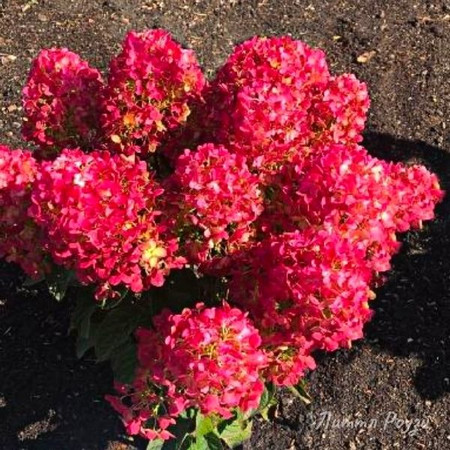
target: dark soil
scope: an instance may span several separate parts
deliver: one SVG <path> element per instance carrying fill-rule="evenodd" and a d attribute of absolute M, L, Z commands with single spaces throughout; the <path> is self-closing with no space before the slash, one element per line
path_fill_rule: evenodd
<path fill-rule="evenodd" d="M 234 44 L 255 34 L 274 35 L 289 34 L 327 51 L 333 72 L 353 72 L 369 84 L 372 101 L 366 144 L 372 152 L 389 160 L 420 161 L 438 173 L 445 189 L 450 184 L 450 3 L 443 1 L 398 0 L 390 3 L 384 0 L 257 0 L 168 0 L 152 1 L 118 0 L 91 1 L 85 0 L 0 0 L 0 125 L 3 143 L 20 146 L 20 91 L 32 58 L 41 47 L 67 46 L 104 70 L 128 28 L 167 27 L 183 44 L 194 47 L 209 75 L 222 62 Z M 352 449 L 450 449 L 450 197 L 439 207 L 438 218 L 419 233 L 409 233 L 384 286 L 377 290 L 376 315 L 367 329 L 367 338 L 350 350 L 322 356 L 318 369 L 309 376 L 308 383 L 313 402 L 308 407 L 287 394 L 282 396 L 281 406 L 273 422 L 256 422 L 251 442 L 245 444 L 245 449 Z M 102 398 L 111 388 L 111 374 L 107 366 L 94 364 L 88 357 L 79 362 L 75 357 L 73 337 L 66 335 L 70 305 L 53 303 L 43 291 L 21 289 L 21 274 L 10 266 L 0 266 L 0 449 L 12 449 L 140 449 L 143 443 L 127 441 L 119 420 Z M 357 63 L 358 56 L 368 51 L 373 57 L 365 63 Z"/>

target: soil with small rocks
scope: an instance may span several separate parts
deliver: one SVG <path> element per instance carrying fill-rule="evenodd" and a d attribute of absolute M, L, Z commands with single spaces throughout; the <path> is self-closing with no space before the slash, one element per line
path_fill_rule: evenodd
<path fill-rule="evenodd" d="M 116 53 L 127 29 L 166 28 L 184 45 L 194 48 L 208 76 L 212 76 L 235 44 L 253 35 L 290 35 L 325 50 L 333 73 L 352 72 L 369 84 L 372 102 L 364 143 L 373 154 L 389 160 L 422 163 L 438 174 L 445 190 L 450 184 L 450 3 L 445 1 L 407 0 L 306 0 L 163 0 L 157 1 L 117 0 L 0 0 L 0 120 L 1 142 L 16 147 L 25 146 L 20 138 L 21 116 L 20 92 L 32 59 L 42 47 L 66 46 L 105 72 L 110 57 Z M 312 402 L 308 405 L 286 392 L 280 396 L 280 407 L 270 422 L 255 421 L 252 438 L 243 449 L 285 450 L 298 449 L 331 450 L 450 449 L 450 196 L 438 208 L 436 221 L 425 224 L 423 231 L 408 233 L 383 286 L 377 289 L 374 320 L 368 325 L 366 338 L 349 350 L 318 356 L 318 368 L 306 379 Z M 126 450 L 146 448 L 144 442 L 127 438 L 119 419 L 103 398 L 112 388 L 112 374 L 107 364 L 96 364 L 91 355 L 77 361 L 74 349 L 74 336 L 67 334 L 71 302 L 55 303 L 42 289 L 20 287 L 24 277 L 15 267 L 0 264 L 0 449 L 79 450 Z"/>

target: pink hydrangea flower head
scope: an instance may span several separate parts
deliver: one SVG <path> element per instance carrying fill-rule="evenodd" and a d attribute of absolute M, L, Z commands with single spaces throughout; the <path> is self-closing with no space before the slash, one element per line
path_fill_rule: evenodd
<path fill-rule="evenodd" d="M 172 410 L 168 413 L 162 397 L 162 390 L 148 379 L 152 377 L 146 370 L 138 369 L 133 385 L 125 385 L 117 383 L 115 386 L 119 396 L 107 395 L 106 399 L 115 410 L 120 414 L 126 430 L 129 435 L 139 435 L 151 441 L 156 440 L 169 440 L 175 436 L 167 429 L 176 423 L 176 419 L 179 414 L 184 411 L 184 407 L 178 411 Z"/>
<path fill-rule="evenodd" d="M 315 102 L 319 100 L 329 81 L 329 74 L 324 53 L 320 50 L 312 49 L 305 44 L 288 37 L 264 38 L 256 37 L 237 46 L 217 75 L 206 95 L 208 106 L 205 123 L 211 127 L 210 132 L 214 139 L 229 146 L 232 150 L 244 154 L 253 166 L 265 168 L 271 168 L 284 161 L 298 151 L 299 146 L 307 143 L 311 135 L 309 112 Z"/>
<path fill-rule="evenodd" d="M 30 214 L 46 235 L 46 247 L 56 263 L 74 270 L 81 282 L 98 284 L 97 297 L 102 298 L 114 294 L 114 288 L 121 285 L 137 293 L 152 286 L 161 286 L 172 268 L 182 267 L 184 260 L 176 255 L 178 244 L 176 239 L 170 235 L 165 224 L 159 220 L 159 212 L 157 208 L 157 198 L 164 192 L 148 171 L 145 162 L 133 162 L 118 155 L 112 155 L 105 151 L 86 154 L 76 150 L 65 150 L 54 162 L 44 162 L 33 189 Z"/>
<path fill-rule="evenodd" d="M 99 100 L 103 86 L 103 82 L 99 71 L 93 68 L 78 55 L 64 48 L 60 49 L 54 48 L 42 50 L 34 60 L 25 86 L 23 90 L 23 108 L 25 116 L 23 127 L 23 135 L 25 139 L 36 144 L 40 147 L 39 155 L 46 158 L 56 156 L 61 149 L 67 147 L 73 148 L 78 146 L 89 149 L 96 140 L 99 127 Z"/>
<path fill-rule="evenodd" d="M 365 84 L 359 81 L 352 75 L 330 76 L 324 54 L 321 50 L 311 48 L 302 42 L 285 36 L 270 38 L 255 37 L 237 46 L 205 93 L 206 108 L 204 112 L 205 133 L 204 139 L 222 143 L 234 151 L 245 155 L 252 166 L 269 173 L 277 170 L 280 164 L 290 161 L 297 154 L 310 153 L 317 146 L 330 142 L 345 144 L 360 142 L 369 104 L 369 98 Z"/>
<path fill-rule="evenodd" d="M 198 305 L 196 309 L 186 309 L 180 314 L 167 317 L 155 318 L 155 326 L 165 334 L 163 355 L 165 371 L 171 374 L 176 385 L 182 387 L 185 398 L 189 400 L 205 414 L 216 413 L 226 418 L 230 418 L 235 407 L 245 412 L 257 407 L 263 390 L 263 384 L 260 378 L 260 372 L 266 363 L 266 357 L 260 349 L 261 339 L 258 332 L 243 312 L 226 304 L 222 307 L 208 308 Z"/>
<path fill-rule="evenodd" d="M 237 302 L 245 310 L 249 312 L 261 334 L 263 341 L 263 348 L 267 348 L 273 355 L 269 369 L 269 376 L 276 383 L 297 380 L 314 365 L 309 353 L 318 349 L 331 351 L 346 346 L 352 341 L 361 337 L 363 324 L 372 316 L 367 303 L 371 295 L 370 287 L 372 272 L 364 262 L 364 253 L 328 225 L 266 238 L 258 245 L 236 256 L 235 264 L 231 266 L 230 298 Z M 292 373 L 285 373 L 278 365 L 282 363 Z"/>
<path fill-rule="evenodd" d="M 185 124 L 193 106 L 199 99 L 205 84 L 205 79 L 193 51 L 181 47 L 166 30 L 155 29 L 139 33 L 130 30 L 122 44 L 122 52 L 111 61 L 108 83 L 103 102 L 102 126 L 108 146 L 112 146 L 116 151 L 128 154 L 139 153 L 144 156 L 154 152 L 160 143 L 181 126 Z"/>
<path fill-rule="evenodd" d="M 5 146 L 0 145 L 0 257 L 5 259 L 9 262 L 14 262 L 20 265 L 25 272 L 31 277 L 38 278 L 46 272 L 46 265 L 42 248 L 39 244 L 40 240 L 40 234 L 38 229 L 28 216 L 27 211 L 31 201 L 31 188 L 38 171 L 38 164 L 29 151 L 21 150 L 12 150 Z"/>
<path fill-rule="evenodd" d="M 301 335 L 299 332 L 286 330 L 274 329 L 270 329 L 262 330 L 263 340 L 263 347 L 268 357 L 268 365 L 264 372 L 264 378 L 272 382 L 277 386 L 294 386 L 310 371 L 316 369 L 316 363 L 312 353 L 315 349 L 314 342 Z"/>
<path fill-rule="evenodd" d="M 118 397 L 109 397 L 109 401 L 120 414 L 128 429 L 150 439 L 157 437 L 168 439 L 170 435 L 161 435 L 165 425 L 174 423 L 179 414 L 189 407 L 196 407 L 205 415 L 216 414 L 229 419 L 237 408 L 244 412 L 258 407 L 264 386 L 260 376 L 267 363 L 267 358 L 264 352 L 260 349 L 261 339 L 260 335 L 243 312 L 226 304 L 222 307 L 206 308 L 202 304 L 198 304 L 195 309 L 185 309 L 179 314 L 172 314 L 166 310 L 154 319 L 155 330 L 142 328 L 137 331 L 139 367 L 134 382 L 129 386 L 118 386 L 118 392 L 128 398 L 128 407 Z M 157 392 L 165 392 L 164 408 L 160 406 L 161 397 Z M 148 428 L 148 418 L 153 418 L 156 427 Z"/>
<path fill-rule="evenodd" d="M 223 146 L 211 144 L 206 144 L 198 147 L 195 151 L 186 150 L 177 160 L 174 174 L 171 180 L 176 193 L 173 201 L 178 211 L 178 221 L 181 233 L 188 234 L 185 243 L 187 253 L 197 262 L 207 259 L 214 252 L 218 253 L 230 251 L 248 242 L 253 232 L 251 225 L 262 211 L 262 197 L 259 187 L 259 178 L 250 172 L 244 156 L 237 154 L 232 154 Z"/>
<path fill-rule="evenodd" d="M 429 171 L 426 167 L 420 165 L 406 166 L 400 163 L 390 163 L 388 167 L 390 191 L 396 195 L 399 206 L 398 210 L 392 220 L 395 224 L 397 231 L 402 232 L 406 231 L 411 228 L 422 228 L 422 222 L 433 219 L 435 216 L 434 211 L 436 204 L 442 200 L 444 196 L 444 192 L 441 188 L 437 176 Z"/>
<path fill-rule="evenodd" d="M 443 197 L 437 178 L 423 167 L 419 166 L 409 168 L 401 164 L 388 163 L 373 157 L 362 146 L 327 144 L 308 158 L 302 160 L 300 164 L 286 164 L 272 179 L 266 190 L 266 204 L 265 210 L 258 223 L 264 233 L 274 233 L 302 229 L 327 222 L 332 223 L 336 230 L 365 252 L 367 261 L 371 268 L 378 272 L 389 270 L 391 256 L 398 251 L 400 245 L 396 237 L 396 232 L 404 232 L 412 226 L 419 226 L 422 221 L 432 218 L 435 205 Z"/>

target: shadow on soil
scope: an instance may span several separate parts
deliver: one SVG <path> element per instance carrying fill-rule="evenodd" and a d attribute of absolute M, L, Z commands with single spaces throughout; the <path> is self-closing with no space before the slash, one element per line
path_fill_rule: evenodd
<path fill-rule="evenodd" d="M 70 301 L 60 305 L 39 290 L 21 290 L 22 276 L 15 267 L 0 263 L 0 448 L 7 450 L 29 449 L 38 450 L 60 449 L 69 450 L 95 450 L 128 448 L 120 445 L 123 428 L 117 416 L 104 399 L 104 395 L 111 390 L 112 380 L 110 369 L 106 364 L 96 364 L 88 357 L 80 362 L 74 354 L 74 338 L 67 335 Z M 107 447 L 114 441 L 117 447 Z"/>

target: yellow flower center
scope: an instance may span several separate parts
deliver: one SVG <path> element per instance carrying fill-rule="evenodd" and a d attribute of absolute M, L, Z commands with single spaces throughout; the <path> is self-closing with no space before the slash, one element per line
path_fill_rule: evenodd
<path fill-rule="evenodd" d="M 167 256 L 167 253 L 164 247 L 160 246 L 154 241 L 149 241 L 144 248 L 141 259 L 143 264 L 151 268 L 155 268 L 158 266 L 161 259 Z"/>
<path fill-rule="evenodd" d="M 123 118 L 123 122 L 125 126 L 130 127 L 134 127 L 135 123 L 135 115 L 132 113 L 126 113 Z"/>

